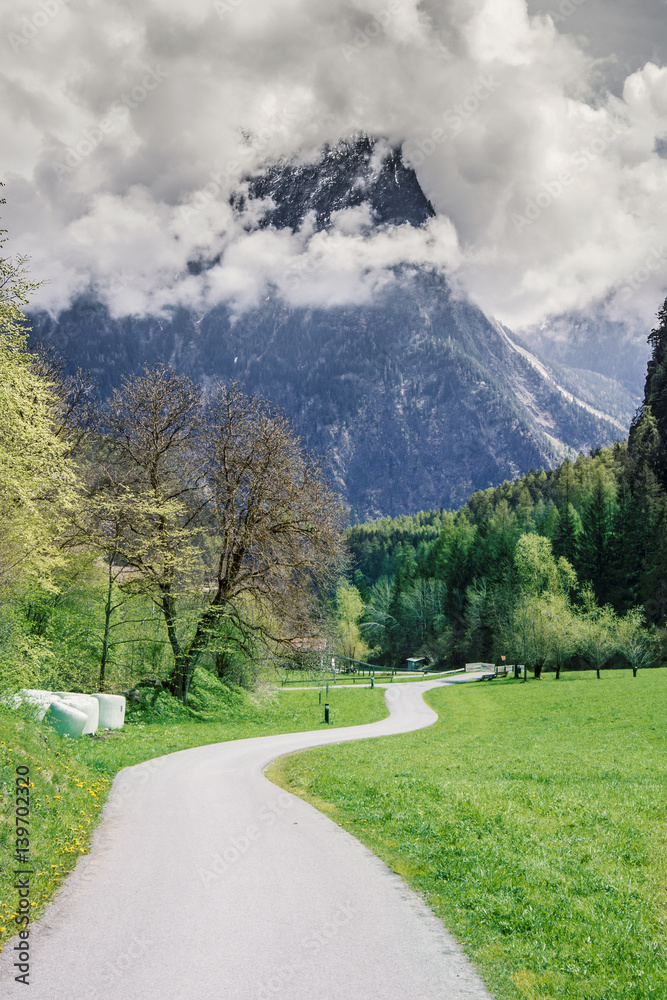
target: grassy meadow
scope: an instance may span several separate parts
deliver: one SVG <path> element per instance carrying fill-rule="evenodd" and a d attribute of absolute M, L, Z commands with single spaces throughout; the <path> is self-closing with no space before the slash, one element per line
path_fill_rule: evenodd
<path fill-rule="evenodd" d="M 419 891 L 462 944 L 499 1000 L 663 1000 L 667 994 L 667 671 L 646 670 L 633 679 L 630 672 L 578 673 L 523 683 L 510 679 L 438 689 L 425 696 L 441 718 L 434 727 L 411 734 L 306 751 L 276 761 L 268 773 L 273 780 L 308 800 L 351 831 Z"/>

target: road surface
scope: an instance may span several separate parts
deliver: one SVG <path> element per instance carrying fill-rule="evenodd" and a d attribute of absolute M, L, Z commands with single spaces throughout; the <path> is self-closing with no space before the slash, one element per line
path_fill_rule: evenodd
<path fill-rule="evenodd" d="M 262 771 L 277 756 L 317 745 L 409 732 L 433 724 L 438 716 L 423 702 L 422 692 L 458 679 L 389 686 L 386 697 L 391 716 L 377 723 L 342 729 L 253 738 L 181 751 L 122 771 L 115 780 L 89 855 L 81 860 L 30 935 L 30 1000 L 432 1000 L 490 1000 L 490 995 L 443 925 L 397 875 L 347 832 L 306 803 L 271 784 Z M 25 986 L 14 981 L 15 939 L 0 954 L 0 992 L 3 997 L 26 997 Z"/>

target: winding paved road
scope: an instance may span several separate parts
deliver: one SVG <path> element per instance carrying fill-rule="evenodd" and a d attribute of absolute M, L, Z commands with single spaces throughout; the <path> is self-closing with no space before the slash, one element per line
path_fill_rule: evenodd
<path fill-rule="evenodd" d="M 274 757 L 313 746 L 407 732 L 434 724 L 438 716 L 423 702 L 423 691 L 454 681 L 432 681 L 391 686 L 386 695 L 391 716 L 381 722 L 355 727 L 241 740 L 182 751 L 124 770 L 116 778 L 90 854 L 80 862 L 30 935 L 30 1000 L 395 1000 L 490 1000 L 489 993 L 441 923 L 403 881 L 352 836 L 309 805 L 271 784 L 261 772 Z M 23 984 L 15 983 L 11 941 L 0 956 L 0 991 L 3 997 L 27 997 Z"/>

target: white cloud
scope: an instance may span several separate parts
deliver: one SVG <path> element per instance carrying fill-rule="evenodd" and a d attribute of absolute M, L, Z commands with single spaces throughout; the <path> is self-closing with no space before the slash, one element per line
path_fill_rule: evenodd
<path fill-rule="evenodd" d="M 200 310 L 227 300 L 239 311 L 276 292 L 292 304 L 321 305 L 368 301 L 402 262 L 447 270 L 487 312 L 520 329 L 567 310 L 584 310 L 603 300 L 612 318 L 647 324 L 667 291 L 667 220 L 666 161 L 656 153 L 656 140 L 667 135 L 667 70 L 655 61 L 636 67 L 616 96 L 599 87 L 599 62 L 547 15 L 529 16 L 524 0 L 444 0 L 435 5 L 402 0 L 140 0 L 17 0 L 0 12 L 0 134 L 12 137 L 2 163 L 8 202 L 4 216 L 15 250 L 32 254 L 34 276 L 52 279 L 39 293 L 39 304 L 56 311 L 91 284 L 117 314 L 159 312 L 178 302 Z M 421 232 L 404 226 L 376 232 L 363 208 L 337 214 L 330 233 L 249 231 L 267 206 L 252 203 L 243 218 L 233 215 L 226 199 L 245 173 L 283 156 L 314 155 L 323 144 L 362 131 L 401 144 L 439 215 Z M 188 273 L 188 261 L 200 257 L 216 264 L 198 276 Z"/>

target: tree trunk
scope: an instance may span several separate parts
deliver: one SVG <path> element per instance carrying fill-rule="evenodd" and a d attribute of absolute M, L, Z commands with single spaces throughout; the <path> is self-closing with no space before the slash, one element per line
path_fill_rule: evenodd
<path fill-rule="evenodd" d="M 189 668 L 189 657 L 181 646 L 178 636 L 176 625 L 175 605 L 173 597 L 168 588 L 163 588 L 161 607 L 165 620 L 169 642 L 171 646 L 174 658 L 174 667 L 169 677 L 167 685 L 172 694 L 187 705 L 187 695 L 190 681 L 188 676 Z"/>
<path fill-rule="evenodd" d="M 637 673 L 637 667 L 635 666 L 632 667 L 633 673 L 633 677 L 636 677 Z"/>
<path fill-rule="evenodd" d="M 174 602 L 171 594 L 166 594 L 163 598 L 162 606 L 166 621 L 169 640 L 174 654 L 174 668 L 169 679 L 170 691 L 187 706 L 187 698 L 190 685 L 200 657 L 207 644 L 209 631 L 219 616 L 219 606 L 210 607 L 203 613 L 199 619 L 194 637 L 185 649 L 181 645 L 176 631 Z"/>
<path fill-rule="evenodd" d="M 168 689 L 176 697 L 187 707 L 188 693 L 196 665 L 196 658 L 192 657 L 182 650 L 177 657 L 175 655 L 175 664 L 167 682 Z"/>
<path fill-rule="evenodd" d="M 230 669 L 230 663 L 228 653 L 225 651 L 214 653 L 214 660 L 216 675 L 220 680 L 224 680 L 229 677 Z"/>
<path fill-rule="evenodd" d="M 560 676 L 560 672 L 561 668 L 560 665 L 557 665 L 556 670 L 556 680 L 559 680 Z"/>
<path fill-rule="evenodd" d="M 597 679 L 600 679 L 600 670 L 598 667 L 596 670 L 597 675 Z"/>
<path fill-rule="evenodd" d="M 102 644 L 102 651 L 100 664 L 99 681 L 99 691 L 104 693 L 105 687 L 105 677 L 106 667 L 108 660 L 110 628 L 112 608 L 113 586 L 113 555 L 110 554 L 108 560 L 108 583 L 105 607 L 105 620 Z"/>

